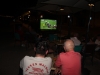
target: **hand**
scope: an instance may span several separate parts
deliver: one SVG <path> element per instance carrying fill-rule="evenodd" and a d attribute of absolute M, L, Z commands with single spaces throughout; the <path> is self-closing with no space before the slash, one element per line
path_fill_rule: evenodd
<path fill-rule="evenodd" d="M 60 74 L 61 73 L 61 69 L 60 68 L 56 68 L 55 73 L 56 74 Z"/>

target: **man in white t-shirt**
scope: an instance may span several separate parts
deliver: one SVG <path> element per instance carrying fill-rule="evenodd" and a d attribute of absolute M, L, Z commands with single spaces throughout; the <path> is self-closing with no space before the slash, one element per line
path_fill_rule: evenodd
<path fill-rule="evenodd" d="M 76 33 L 73 35 L 75 36 L 70 39 L 73 40 L 73 41 L 75 45 L 75 46 L 79 46 L 81 43 L 79 39 L 76 37 L 78 37 L 78 33 Z"/>
<path fill-rule="evenodd" d="M 100 35 L 98 35 L 96 40 L 95 43 L 96 45 L 97 43 L 97 46 L 95 50 L 95 51 L 99 51 L 100 49 Z"/>
<path fill-rule="evenodd" d="M 47 56 L 48 50 L 49 49 L 47 43 L 45 42 L 40 42 L 36 48 L 36 53 L 35 57 L 33 57 L 25 56 L 20 62 L 20 68 L 24 69 L 23 70 L 23 75 L 49 75 L 51 70 L 52 60 L 50 57 L 45 57 L 46 54 Z"/>

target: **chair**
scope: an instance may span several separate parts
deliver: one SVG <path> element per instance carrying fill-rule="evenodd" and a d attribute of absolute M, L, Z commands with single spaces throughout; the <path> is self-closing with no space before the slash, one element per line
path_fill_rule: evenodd
<path fill-rule="evenodd" d="M 18 75 L 23 75 L 23 71 L 19 66 L 19 70 Z"/>
<path fill-rule="evenodd" d="M 76 51 L 74 52 L 79 52 L 80 53 L 82 49 L 82 48 L 81 44 L 80 46 L 75 46 L 74 50 Z"/>
<path fill-rule="evenodd" d="M 95 49 L 97 45 L 95 44 L 87 44 L 85 47 L 84 51 L 83 52 L 83 56 L 84 60 L 82 61 L 85 61 L 86 57 L 91 56 L 93 57 L 91 59 L 92 63 L 93 66 L 93 58 L 95 53 Z"/>

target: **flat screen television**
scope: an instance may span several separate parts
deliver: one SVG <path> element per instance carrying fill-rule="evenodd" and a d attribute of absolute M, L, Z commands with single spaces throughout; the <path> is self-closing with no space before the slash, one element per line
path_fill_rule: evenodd
<path fill-rule="evenodd" d="M 40 19 L 40 29 L 43 30 L 56 30 L 57 28 L 57 20 L 47 19 Z"/>

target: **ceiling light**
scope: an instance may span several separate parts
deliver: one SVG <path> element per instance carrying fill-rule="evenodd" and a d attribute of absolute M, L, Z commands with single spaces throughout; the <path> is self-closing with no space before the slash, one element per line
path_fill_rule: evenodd
<path fill-rule="evenodd" d="M 69 18 L 70 18 L 70 15 L 66 16 Z"/>
<path fill-rule="evenodd" d="M 43 15 L 41 15 L 40 18 L 43 18 Z"/>

